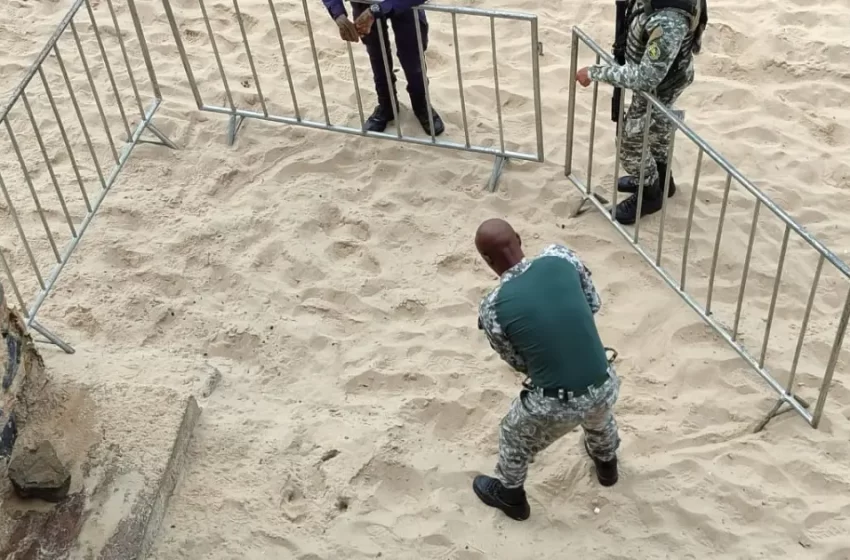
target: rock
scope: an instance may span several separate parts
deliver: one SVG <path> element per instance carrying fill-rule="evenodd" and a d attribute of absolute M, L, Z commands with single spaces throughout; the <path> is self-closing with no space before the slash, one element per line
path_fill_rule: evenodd
<path fill-rule="evenodd" d="M 37 498 L 52 502 L 58 502 L 67 496 L 70 486 L 71 477 L 69 472 L 59 459 L 52 445 L 47 441 L 43 441 L 34 449 L 23 449 L 17 452 L 13 457 L 8 470 L 9 477 L 18 496 L 22 498 Z"/>

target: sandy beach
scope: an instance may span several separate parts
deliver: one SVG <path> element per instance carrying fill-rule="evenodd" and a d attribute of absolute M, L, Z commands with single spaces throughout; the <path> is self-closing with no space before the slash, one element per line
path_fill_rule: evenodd
<path fill-rule="evenodd" d="M 559 559 L 850 559 L 850 393 L 846 358 L 840 359 L 821 428 L 815 431 L 793 413 L 779 416 L 760 434 L 750 432 L 775 403 L 774 393 L 643 261 L 598 213 L 569 218 L 580 197 L 563 174 L 571 27 L 577 24 L 607 48 L 613 38 L 613 2 L 566 0 L 556 5 L 514 0 L 463 4 L 537 13 L 544 50 L 540 63 L 546 163 L 510 162 L 494 195 L 484 190 L 493 161 L 484 156 L 254 121 L 245 124 L 232 148 L 225 144 L 227 117 L 197 111 L 160 2 L 137 0 L 164 100 L 155 122 L 181 149 L 139 145 L 39 318 L 77 347 L 74 356 L 42 346 L 51 375 L 159 385 L 199 392 L 211 370 L 222 373 L 217 391 L 200 401 L 203 412 L 153 556 L 158 560 Z M 842 216 L 850 201 L 850 38 L 850 11 L 843 0 L 758 0 L 741 6 L 731 0 L 710 0 L 710 19 L 695 83 L 678 104 L 688 123 L 790 214 L 844 260 L 850 260 L 850 223 Z M 519 524 L 482 505 L 470 490 L 472 477 L 495 467 L 498 422 L 519 390 L 521 380 L 494 354 L 476 327 L 477 304 L 496 280 L 475 252 L 472 236 L 481 219 L 504 216 L 519 230 L 529 255 L 556 241 L 574 248 L 591 267 L 604 304 L 596 320 L 606 345 L 616 348 L 623 385 L 618 410 L 622 438 L 620 483 L 600 488 L 574 433 L 536 458 L 528 479 L 532 519 Z M 10 92 L 71 4 L 66 0 L 9 0 L 0 7 L 0 91 Z M 499 67 L 507 144 L 525 152 L 535 150 L 527 25 L 499 23 Z M 817 256 L 792 237 L 765 364 L 783 380 L 792 360 Z M 488 24 L 474 21 L 460 26 L 466 98 L 472 141 L 497 143 Z M 799 395 L 814 403 L 848 285 L 825 267 L 796 381 Z M 763 210 L 739 329 L 748 348 L 760 349 L 783 229 Z M 331 119 L 357 127 L 358 113 L 345 47 L 318 0 L 309 2 Z M 718 320 L 732 324 L 754 202 L 736 188 L 731 196 L 714 294 Z M 688 290 L 704 301 L 725 179 L 709 163 L 698 190 L 689 247 Z M 434 14 L 427 57 L 432 99 L 453 139 L 463 139 L 450 17 Z M 266 100 L 278 114 L 290 114 L 291 102 L 266 1 L 240 1 Z M 230 1 L 208 0 L 236 104 L 256 111 L 260 105 Z M 324 118 L 299 1 L 277 3 L 303 114 Z M 196 0 L 172 0 L 205 102 L 226 106 L 226 101 Z M 663 265 L 679 275 L 697 150 L 682 139 L 673 168 L 681 191 L 668 205 Z M 608 90 L 601 87 L 594 184 L 610 189 L 614 164 Z M 0 245 L 17 271 L 28 263 L 5 205 L 0 201 Z M 584 173 L 592 93 L 579 91 L 575 164 Z M 365 48 L 353 45 L 366 112 L 375 101 Z M 121 58 L 105 2 L 92 2 L 115 66 Z M 34 179 L 58 233 L 63 219 L 44 169 Z M 640 226 L 643 243 L 654 251 L 661 219 L 655 215 Z M 422 136 L 404 95 L 402 125 Z M 88 95 L 80 98 L 89 123 L 98 123 L 98 111 Z M 73 186 L 68 158 L 57 157 L 57 175 Z M 32 109 L 52 123 L 49 104 L 33 94 Z M 87 24 L 79 23 L 83 44 L 94 55 L 98 50 Z M 114 102 L 106 104 L 118 141 L 121 124 Z M 74 217 L 85 212 L 79 192 L 67 201 Z M 131 29 L 127 6 L 115 0 L 123 30 Z M 28 196 L 24 183 L 5 177 L 21 202 Z M 0 166 L 14 163 L 3 131 Z M 49 245 L 33 243 L 41 263 L 50 263 Z M 39 227 L 37 214 L 31 210 L 21 216 L 27 228 Z M 52 61 L 47 75 L 58 91 L 61 79 Z M 27 130 L 26 113 L 17 113 L 16 130 Z M 108 156 L 105 137 L 96 138 L 101 155 Z M 81 71 L 71 79 L 87 92 Z M 61 142 L 53 127 L 47 143 Z M 67 36 L 62 55 L 75 48 Z"/>

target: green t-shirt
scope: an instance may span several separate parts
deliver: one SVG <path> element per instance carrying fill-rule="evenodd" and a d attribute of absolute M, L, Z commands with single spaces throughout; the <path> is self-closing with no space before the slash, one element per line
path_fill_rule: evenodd
<path fill-rule="evenodd" d="M 576 391 L 601 382 L 607 377 L 608 366 L 606 354 L 594 322 L 594 314 L 600 307 L 599 297 L 592 283 L 590 271 L 568 248 L 552 244 L 533 260 L 525 260 L 503 274 L 499 285 L 482 302 L 479 314 L 482 326 L 492 346 L 502 358 L 517 370 L 527 374 L 535 386 Z"/>

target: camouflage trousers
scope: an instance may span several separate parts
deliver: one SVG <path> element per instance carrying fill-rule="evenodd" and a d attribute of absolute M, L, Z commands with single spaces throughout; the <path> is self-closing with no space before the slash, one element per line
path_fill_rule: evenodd
<path fill-rule="evenodd" d="M 618 397 L 620 382 L 612 366 L 609 371 L 610 377 L 602 386 L 592 388 L 584 395 L 563 400 L 544 396 L 536 392 L 524 390 L 513 402 L 511 408 L 502 421 L 500 427 L 499 458 L 495 474 L 506 488 L 522 487 L 527 475 L 528 465 L 536 454 L 579 426 L 583 428 L 588 448 L 593 456 L 604 461 L 614 459 L 620 442 L 613 407 Z"/>
<path fill-rule="evenodd" d="M 623 168 L 630 175 L 639 177 L 643 167 L 646 185 L 653 185 L 659 178 L 657 162 L 663 163 L 667 161 L 670 141 L 674 127 L 660 111 L 653 109 L 650 119 L 650 127 L 647 154 L 642 158 L 644 135 L 646 127 L 649 104 L 641 94 L 634 93 L 628 110 L 624 118 L 624 125 L 620 148 L 620 157 Z M 681 94 L 693 81 L 692 75 L 681 87 L 665 91 L 657 95 L 658 100 L 670 109 Z"/>

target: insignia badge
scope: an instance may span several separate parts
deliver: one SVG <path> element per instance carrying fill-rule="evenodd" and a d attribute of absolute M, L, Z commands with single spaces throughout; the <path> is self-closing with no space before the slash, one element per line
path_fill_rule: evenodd
<path fill-rule="evenodd" d="M 650 59 L 654 61 L 658 60 L 661 54 L 659 45 L 655 42 L 648 45 L 647 53 Z"/>

